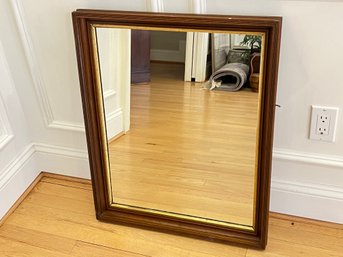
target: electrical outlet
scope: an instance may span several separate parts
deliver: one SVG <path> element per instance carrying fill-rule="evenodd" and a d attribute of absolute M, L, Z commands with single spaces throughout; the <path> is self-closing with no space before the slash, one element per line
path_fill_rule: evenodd
<path fill-rule="evenodd" d="M 312 105 L 311 121 L 310 134 L 310 139 L 320 140 L 324 141 L 335 142 L 336 126 L 338 114 L 338 108 L 334 107 L 325 107 Z"/>

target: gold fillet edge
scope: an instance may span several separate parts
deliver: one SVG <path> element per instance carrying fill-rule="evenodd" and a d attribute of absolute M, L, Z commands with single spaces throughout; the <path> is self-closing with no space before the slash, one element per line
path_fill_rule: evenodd
<path fill-rule="evenodd" d="M 109 175 L 110 170 L 109 166 L 108 147 L 106 128 L 105 121 L 105 116 L 103 100 L 102 88 L 101 77 L 100 72 L 98 51 L 97 42 L 96 27 L 91 25 L 91 34 L 92 38 L 91 38 L 93 54 L 93 58 L 96 62 L 95 63 L 95 68 L 96 86 L 97 92 L 96 90 L 96 95 L 98 106 L 99 111 L 100 109 L 100 117 L 101 139 L 103 150 L 105 160 L 104 161 L 107 187 L 111 190 L 107 190 L 109 202 L 110 206 L 113 201 L 112 187 L 111 182 L 111 178 Z"/>
<path fill-rule="evenodd" d="M 102 142 L 105 159 L 105 167 L 106 181 L 109 189 L 108 194 L 110 207 L 114 207 L 126 210 L 136 210 L 154 214 L 160 214 L 161 216 L 170 217 L 199 222 L 215 225 L 223 227 L 233 228 L 255 232 L 256 216 L 255 214 L 256 210 L 256 202 L 257 180 L 255 175 L 255 186 L 253 216 L 253 225 L 248 225 L 238 224 L 204 218 L 189 216 L 182 214 L 172 213 L 165 211 L 154 210 L 141 207 L 135 207 L 116 203 L 113 201 L 113 197 L 109 166 L 108 151 L 108 147 L 106 133 L 106 127 L 104 119 L 100 119 L 101 135 Z M 113 25 L 95 24 L 91 24 L 92 36 L 92 47 L 94 60 L 99 60 L 97 46 L 96 28 L 117 28 L 136 29 L 147 30 L 145 29 L 161 31 L 192 32 L 220 33 L 231 34 L 242 34 L 261 35 L 263 39 L 262 40 L 263 43 L 265 38 L 265 33 L 261 32 L 238 31 L 206 30 L 191 30 L 185 29 L 165 28 L 130 26 Z M 101 87 L 99 62 L 97 62 L 95 66 L 97 89 L 97 99 L 101 117 L 105 117 Z M 263 63 L 264 49 L 264 42 L 262 45 L 261 63 Z M 259 90 L 259 98 L 258 113 L 260 117 L 260 106 L 261 94 Z M 255 172 L 256 175 L 258 165 L 256 165 L 258 161 L 256 157 Z M 257 142 L 256 146 L 257 150 L 259 146 L 258 141 L 258 135 L 256 138 Z M 260 122 L 256 133 L 259 134 Z M 261 87 L 262 80 L 260 78 L 259 87 Z M 263 76 L 263 65 L 262 68 L 261 76 Z"/>
<path fill-rule="evenodd" d="M 173 212 L 163 211 L 157 210 L 140 207 L 136 207 L 123 204 L 115 203 L 111 203 L 111 207 L 118 208 L 125 210 L 131 210 L 142 211 L 146 213 L 153 214 L 159 214 L 162 216 L 166 217 L 177 218 L 181 220 L 184 220 L 200 222 L 206 224 L 216 225 L 221 227 L 228 228 L 240 229 L 246 231 L 253 232 L 255 231 L 253 226 L 226 222 L 224 221 L 214 220 L 207 218 L 192 216 L 185 214 L 171 213 Z"/>
<path fill-rule="evenodd" d="M 258 174 L 259 160 L 258 155 L 259 157 L 259 150 L 260 144 L 259 144 L 261 124 L 261 103 L 262 95 L 266 94 L 265 93 L 264 90 L 262 93 L 262 84 L 264 77 L 265 46 L 266 33 L 262 32 L 264 33 L 261 33 L 262 39 L 261 55 L 260 66 L 260 70 L 258 90 L 258 121 L 258 126 L 256 130 L 256 135 L 255 162 L 254 181 L 255 179 L 254 186 L 254 198 L 253 219 L 253 224 L 252 226 L 255 231 L 256 225 L 256 212 L 257 190 L 257 178 Z"/>

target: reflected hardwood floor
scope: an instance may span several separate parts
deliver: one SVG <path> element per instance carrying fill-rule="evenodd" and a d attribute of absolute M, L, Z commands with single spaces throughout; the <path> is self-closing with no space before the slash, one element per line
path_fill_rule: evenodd
<path fill-rule="evenodd" d="M 108 257 L 116 256 L 121 257 L 226 257 L 320 257 L 326 256 L 335 257 L 343 257 L 343 226 L 329 223 L 319 222 L 287 216 L 272 214 L 270 219 L 269 236 L 269 242 L 265 251 L 256 250 L 221 244 L 174 235 L 119 225 L 103 223 L 96 220 L 92 196 L 92 191 L 90 182 L 86 180 L 71 180 L 67 177 L 55 176 L 51 177 L 44 177 L 18 207 L 8 218 L 0 228 L 0 256 L 13 257 Z"/>
<path fill-rule="evenodd" d="M 176 64 L 152 63 L 152 81 L 148 84 L 132 85 L 131 90 L 131 129 L 127 134 L 110 143 L 109 147 L 114 201 L 119 203 L 179 213 L 248 225 L 252 225 L 254 189 L 255 155 L 256 143 L 258 94 L 247 89 L 237 92 L 209 91 L 203 88 L 200 83 L 182 82 L 184 65 Z"/>

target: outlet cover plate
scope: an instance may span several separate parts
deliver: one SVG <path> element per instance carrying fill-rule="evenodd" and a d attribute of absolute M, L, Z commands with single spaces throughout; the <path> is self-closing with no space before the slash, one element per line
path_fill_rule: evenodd
<path fill-rule="evenodd" d="M 312 105 L 311 119 L 310 132 L 310 139 L 332 142 L 335 142 L 336 127 L 339 109 L 336 107 L 329 107 Z"/>

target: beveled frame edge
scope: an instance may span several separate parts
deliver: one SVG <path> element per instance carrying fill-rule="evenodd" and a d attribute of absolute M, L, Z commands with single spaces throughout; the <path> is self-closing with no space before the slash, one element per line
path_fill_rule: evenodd
<path fill-rule="evenodd" d="M 96 214 L 97 219 L 107 222 L 123 223 L 176 233 L 183 233 L 192 236 L 264 249 L 267 243 L 271 170 L 273 134 L 277 80 L 281 34 L 282 17 L 248 16 L 206 15 L 138 12 L 92 10 L 78 10 L 72 13 L 78 67 L 89 157 Z M 92 52 L 91 24 L 104 24 L 128 26 L 190 29 L 224 31 L 253 31 L 265 33 L 265 44 L 264 69 L 260 107 L 260 121 L 257 182 L 256 189 L 256 198 L 255 229 L 253 233 L 232 228 L 211 227 L 198 222 L 186 222 L 180 219 L 165 218 L 160 215 L 147 215 L 140 212 L 122 210 L 111 207 L 109 203 L 108 188 L 106 180 L 104 157 L 99 107 L 97 101 L 95 66 L 95 61 Z"/>

